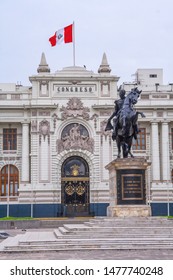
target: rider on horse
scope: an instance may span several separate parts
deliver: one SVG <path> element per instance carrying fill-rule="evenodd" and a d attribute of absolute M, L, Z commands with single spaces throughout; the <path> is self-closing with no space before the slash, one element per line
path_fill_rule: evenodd
<path fill-rule="evenodd" d="M 125 97 L 126 92 L 123 88 L 119 93 L 120 99 L 116 100 L 115 101 L 115 109 L 113 113 L 108 120 L 105 130 L 106 131 L 113 129 L 112 138 L 113 140 L 117 140 L 116 139 L 118 132 L 118 128 L 119 116 L 123 107 L 126 96 Z M 134 139 L 137 139 L 137 135 L 140 131 L 136 122 L 133 126 L 134 130 Z M 113 125 L 112 127 L 111 121 L 113 118 Z"/>
<path fill-rule="evenodd" d="M 105 130 L 105 131 L 114 129 L 113 130 L 112 135 L 112 139 L 116 141 L 118 150 L 118 154 L 117 157 L 120 158 L 121 154 L 121 146 L 123 153 L 123 157 L 126 158 L 128 157 L 128 153 L 132 158 L 134 156 L 131 152 L 132 140 L 134 139 L 132 138 L 137 139 L 137 134 L 139 133 L 139 129 L 137 123 L 139 114 L 142 118 L 146 116 L 141 112 L 135 110 L 134 106 L 137 102 L 142 90 L 138 90 L 137 86 L 136 88 L 132 89 L 125 97 L 125 90 L 122 90 L 119 92 L 120 98 L 119 100 L 115 101 L 115 110 L 111 116 L 108 120 Z M 111 123 L 111 119 L 113 119 L 113 126 Z"/>
<path fill-rule="evenodd" d="M 105 130 L 105 131 L 109 130 L 114 129 L 113 133 L 112 134 L 112 139 L 115 140 L 118 132 L 118 125 L 119 115 L 124 103 L 126 91 L 123 88 L 119 93 L 120 99 L 116 100 L 115 100 L 114 104 L 115 102 L 115 109 L 113 113 L 108 120 Z M 111 121 L 113 118 L 114 126 L 114 127 L 112 126 Z"/>

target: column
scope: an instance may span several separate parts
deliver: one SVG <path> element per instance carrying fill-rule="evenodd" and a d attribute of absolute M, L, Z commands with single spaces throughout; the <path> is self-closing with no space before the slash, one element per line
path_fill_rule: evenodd
<path fill-rule="evenodd" d="M 169 127 L 167 122 L 163 122 L 162 125 L 162 179 L 166 181 L 169 181 L 170 179 L 170 165 L 169 148 Z"/>
<path fill-rule="evenodd" d="M 152 177 L 153 180 L 159 180 L 160 182 L 160 161 L 159 144 L 158 127 L 158 123 L 156 122 L 152 122 L 151 125 L 152 141 L 151 145 L 152 145 Z"/>
<path fill-rule="evenodd" d="M 21 181 L 24 182 L 29 182 L 29 123 L 22 123 L 22 172 Z"/>

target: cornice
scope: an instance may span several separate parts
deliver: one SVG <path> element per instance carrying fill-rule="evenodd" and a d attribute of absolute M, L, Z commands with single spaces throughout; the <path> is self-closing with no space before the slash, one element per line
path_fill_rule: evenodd
<path fill-rule="evenodd" d="M 79 83 L 83 82 L 88 81 L 92 83 L 92 82 L 103 81 L 107 80 L 108 81 L 113 81 L 118 82 L 118 81 L 120 77 L 114 75 L 110 76 L 98 75 L 94 74 L 90 76 L 74 76 L 68 77 L 70 76 L 65 76 L 47 75 L 43 76 L 37 75 L 29 77 L 29 80 L 32 81 L 40 81 L 45 80 L 43 81 L 58 82 L 60 81 L 63 82 L 65 81 L 74 83 L 72 82 L 75 80 Z"/>
<path fill-rule="evenodd" d="M 108 109 L 113 109 L 114 107 L 114 105 L 93 105 L 92 108 L 98 110 L 96 109 L 100 110 L 98 109 L 105 109 L 103 110 Z"/>
<path fill-rule="evenodd" d="M 30 109 L 38 109 L 36 108 L 41 109 L 57 109 L 58 107 L 58 105 L 47 105 L 43 104 L 45 105 L 39 104 L 41 105 L 37 104 L 39 105 L 0 105 L 0 110 L 5 109 L 23 109 L 21 110 Z"/>

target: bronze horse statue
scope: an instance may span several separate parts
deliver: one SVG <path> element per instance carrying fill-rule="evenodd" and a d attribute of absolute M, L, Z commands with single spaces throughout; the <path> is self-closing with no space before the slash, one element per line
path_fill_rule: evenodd
<path fill-rule="evenodd" d="M 131 151 L 132 142 L 133 138 L 137 140 L 137 134 L 141 131 L 139 131 L 137 123 L 138 119 L 139 114 L 142 118 L 146 116 L 141 112 L 135 111 L 134 106 L 137 102 L 140 95 L 141 91 L 138 90 L 138 88 L 133 88 L 128 94 L 125 98 L 124 101 L 122 108 L 119 111 L 116 118 L 114 119 L 113 120 L 113 127 L 112 139 L 116 141 L 118 149 L 118 158 L 122 157 L 121 156 L 121 146 L 122 148 L 123 154 L 123 158 L 127 158 L 129 153 L 130 157 L 134 157 Z M 106 129 L 107 130 L 111 129 L 110 128 L 110 122 L 109 124 Z"/>

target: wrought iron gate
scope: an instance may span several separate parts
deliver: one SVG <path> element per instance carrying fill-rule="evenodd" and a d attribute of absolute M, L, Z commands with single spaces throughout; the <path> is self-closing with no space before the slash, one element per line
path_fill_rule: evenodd
<path fill-rule="evenodd" d="M 85 216 L 89 215 L 89 176 L 86 177 L 86 175 L 89 175 L 88 170 L 88 166 L 86 162 L 81 158 L 77 157 L 72 157 L 65 161 L 65 162 L 62 167 L 62 173 L 63 177 L 61 179 L 61 186 L 62 190 L 61 192 L 62 196 L 61 199 L 63 207 L 62 212 L 63 212 L 63 216 Z"/>

